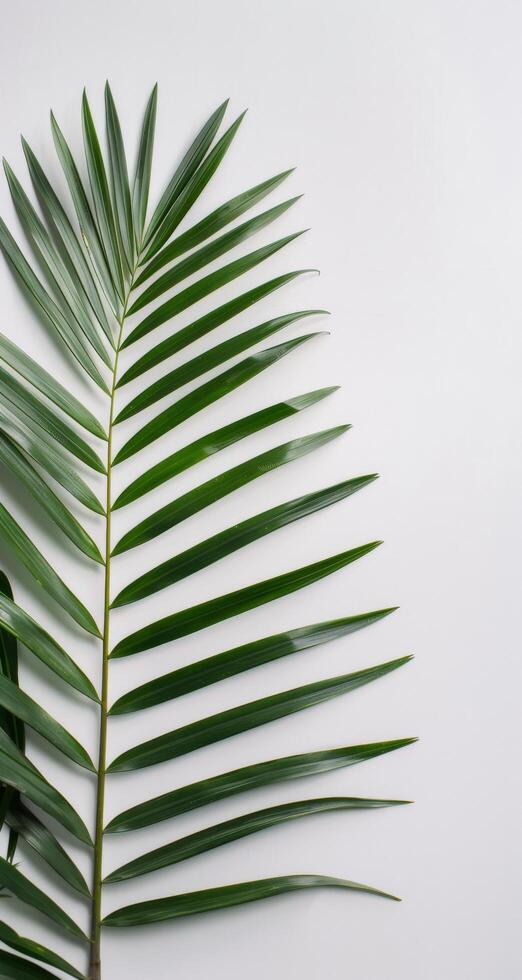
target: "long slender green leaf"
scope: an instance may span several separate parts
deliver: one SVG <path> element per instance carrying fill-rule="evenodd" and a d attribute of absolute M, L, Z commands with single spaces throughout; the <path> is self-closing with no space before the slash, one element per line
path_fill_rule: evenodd
<path fill-rule="evenodd" d="M 27 808 L 21 801 L 17 800 L 10 808 L 7 818 L 7 823 L 38 855 L 49 866 L 71 887 L 86 897 L 90 898 L 90 892 L 85 880 L 77 867 L 57 839 L 38 817 Z"/>
<path fill-rule="evenodd" d="M 61 927 L 78 938 L 88 941 L 86 935 L 69 916 L 48 896 L 28 879 L 16 868 L 0 857 L 0 884 L 18 899 L 34 908 L 52 920 Z"/>
<path fill-rule="evenodd" d="M 92 490 L 70 463 L 68 459 L 59 448 L 43 435 L 35 435 L 33 431 L 20 424 L 20 420 L 6 405 L 0 407 L 0 430 L 12 440 L 16 445 L 33 459 L 55 480 L 86 507 L 98 514 L 105 514 L 104 508 Z"/>
<path fill-rule="evenodd" d="M 114 211 L 121 249 L 126 261 L 129 271 L 133 271 L 135 254 L 134 245 L 135 238 L 134 233 L 132 207 L 126 158 L 119 118 L 108 81 L 105 88 L 106 125 L 110 164 L 111 182 L 114 206 Z"/>
<path fill-rule="evenodd" d="M 258 514 L 223 531 L 201 542 L 146 572 L 120 591 L 112 603 L 113 607 L 121 606 L 155 593 L 185 578 L 259 539 L 277 530 L 334 504 L 363 488 L 376 479 L 376 473 L 349 480 L 316 492 L 299 497 Z"/>
<path fill-rule="evenodd" d="M 116 455 L 113 461 L 114 466 L 132 456 L 202 410 L 238 388 L 281 359 L 313 338 L 325 332 L 314 333 L 291 339 L 274 347 L 268 348 L 246 358 L 189 393 L 161 412 L 128 439 Z"/>
<path fill-rule="evenodd" d="M 195 357 L 181 365 L 151 384 L 131 400 L 118 414 L 115 421 L 119 422 L 125 420 L 191 381 L 239 354 L 268 338 L 285 327 L 305 317 L 325 313 L 325 310 L 306 310 L 287 314 L 274 318 L 243 332 Z"/>
<path fill-rule="evenodd" d="M 397 897 L 376 888 L 344 879 L 318 875 L 291 875 L 275 878 L 270 878 L 230 885 L 143 902 L 121 908 L 109 914 L 102 922 L 103 926 L 116 927 L 133 927 L 226 908 L 309 888 L 327 887 L 367 893 L 397 901 L 401 901 Z"/>
<path fill-rule="evenodd" d="M 225 113 L 228 103 L 227 99 L 215 111 L 200 130 L 178 166 L 163 193 L 154 211 L 144 239 L 144 245 L 148 246 L 160 227 L 162 226 L 175 202 L 191 180 L 208 150 L 218 130 Z"/>
<path fill-rule="evenodd" d="M 305 231 L 300 231 L 264 246 L 214 271 L 176 294 L 154 310 L 132 330 L 123 343 L 122 348 L 126 347 L 145 336 L 154 329 L 190 307 L 213 292 L 244 274 L 271 256 L 302 235 Z"/>
<path fill-rule="evenodd" d="M 83 672 L 49 634 L 38 625 L 34 620 L 9 598 L 0 594 L 0 626 L 13 635 L 53 671 L 71 686 L 92 700 L 99 701 L 98 696 L 91 682 Z"/>
<path fill-rule="evenodd" d="M 17 412 L 22 412 L 26 419 L 26 423 L 29 427 L 38 432 L 42 429 L 52 437 L 58 444 L 95 471 L 105 473 L 105 467 L 98 455 L 86 441 L 73 429 L 57 415 L 55 411 L 46 405 L 13 375 L 0 367 L 0 398 L 3 404 L 7 402 L 15 406 Z M 38 428 L 34 429 L 35 424 Z"/>
<path fill-rule="evenodd" d="M 51 127 L 56 150 L 68 184 L 82 234 L 83 239 L 97 275 L 112 308 L 114 313 L 118 315 L 120 308 L 120 302 L 112 280 L 107 259 L 97 226 L 93 216 L 87 196 L 76 165 L 68 145 L 58 125 L 53 113 L 51 113 Z"/>
<path fill-rule="evenodd" d="M 148 245 L 144 258 L 145 262 L 149 261 L 168 240 L 195 202 L 199 197 L 215 172 L 226 153 L 244 117 L 244 111 L 229 128 L 211 150 L 180 193 L 176 197 L 158 230 Z"/>
<path fill-rule="evenodd" d="M 335 640 L 372 624 L 393 612 L 397 607 L 389 608 L 315 624 L 256 640 L 193 663 L 156 678 L 121 696 L 110 708 L 109 714 L 114 715 L 143 709 L 185 695 L 266 663 Z"/>
<path fill-rule="evenodd" d="M 190 276 L 226 253 L 271 223 L 283 214 L 300 198 L 296 196 L 250 219 L 239 226 L 194 252 L 154 281 L 149 287 L 142 292 L 129 310 L 129 315 L 134 314 L 175 286 Z"/>
<path fill-rule="evenodd" d="M 101 634 L 92 616 L 83 604 L 69 589 L 47 561 L 33 542 L 27 535 L 5 507 L 0 503 L 0 536 L 36 580 L 74 620 L 88 632 L 100 638 Z"/>
<path fill-rule="evenodd" d="M 135 287 L 139 287 L 159 270 L 185 252 L 197 246 L 254 206 L 278 186 L 292 173 L 294 169 L 289 169 L 253 187 L 228 201 L 171 242 L 156 255 L 144 268 L 135 283 Z"/>
<path fill-rule="evenodd" d="M 35 387 L 51 401 L 88 431 L 102 439 L 107 440 L 107 435 L 101 424 L 89 410 L 40 365 L 4 335 L 0 334 L 0 358 Z"/>
<path fill-rule="evenodd" d="M 52 327 L 80 365 L 102 390 L 108 393 L 108 389 L 106 383 L 86 348 L 80 341 L 76 334 L 72 331 L 68 322 L 57 305 L 45 289 L 27 261 L 1 218 L 0 219 L 0 246 L 9 264 L 14 270 L 20 283 L 36 304 L 46 320 Z"/>
<path fill-rule="evenodd" d="M 20 935 L 6 923 L 0 921 L 0 941 L 16 951 L 60 970 L 80 980 L 85 980 L 84 975 L 60 956 L 38 943 Z M 6 976 L 21 980 L 28 980 L 32 977 L 36 980 L 40 977 L 48 977 L 52 975 L 46 971 L 42 971 L 33 964 L 23 961 L 19 968 L 20 972 L 4 972 L 11 969 L 11 959 L 8 964 L 0 958 L 0 973 Z M 1 952 L 0 957 L 8 957 L 9 953 Z"/>
<path fill-rule="evenodd" d="M 221 712 L 144 742 L 120 754 L 108 767 L 107 772 L 116 772 L 136 770 L 176 758 L 235 735 L 253 729 L 342 695 L 384 676 L 409 662 L 412 658 L 407 656 L 363 670 L 324 680 L 289 690 Z"/>
<path fill-rule="evenodd" d="M 51 489 L 21 451 L 17 447 L 15 443 L 0 431 L 0 463 L 4 464 L 12 475 L 16 476 L 31 494 L 34 499 L 46 512 L 51 519 L 78 548 L 82 552 L 97 562 L 103 563 L 103 559 L 96 544 L 83 528 L 74 516 Z"/>
<path fill-rule="evenodd" d="M 94 766 L 87 752 L 73 736 L 15 683 L 0 673 L 0 706 L 31 728 L 79 765 L 94 772 Z"/>
<path fill-rule="evenodd" d="M 92 842 L 88 831 L 82 819 L 67 800 L 54 788 L 14 744 L 4 732 L 0 729 L 0 780 L 18 791 L 56 820 L 80 841 L 91 846 Z M 3 880 L 0 874 L 0 887 Z"/>
<path fill-rule="evenodd" d="M 31 148 L 22 136 L 22 144 L 29 171 L 36 193 L 50 225 L 56 233 L 59 240 L 72 276 L 81 291 L 86 297 L 105 335 L 114 349 L 115 345 L 114 337 L 91 267 L 87 261 L 82 247 L 59 199 Z"/>
<path fill-rule="evenodd" d="M 116 869 L 104 879 L 104 884 L 119 882 L 150 873 L 163 868 L 171 866 L 216 848 L 258 832 L 307 816 L 338 811 L 348 811 L 366 809 L 376 809 L 403 805 L 408 801 L 343 797 L 328 797 L 301 801 L 275 806 L 251 813 L 217 824 L 148 852 Z"/>
<path fill-rule="evenodd" d="M 156 511 L 122 536 L 114 548 L 112 554 L 116 555 L 142 544 L 176 525 L 238 489 L 282 466 L 322 447 L 346 432 L 350 426 L 343 425 L 302 437 L 276 447 L 248 460 L 209 480 Z"/>
<path fill-rule="evenodd" d="M 94 207 L 101 239 L 109 267 L 114 288 L 121 302 L 123 302 L 124 290 L 124 281 L 115 222 L 102 152 L 85 90 L 82 99 L 82 120 L 85 154 Z"/>
<path fill-rule="evenodd" d="M 117 383 L 117 387 L 121 387 L 163 361 L 191 344 L 280 288 L 310 270 L 298 270 L 272 279 L 238 296 L 188 325 L 147 351 L 125 371 Z"/>
<path fill-rule="evenodd" d="M 133 187 L 132 201 L 134 224 L 136 236 L 136 244 L 140 250 L 146 217 L 149 194 L 157 104 L 157 83 L 153 89 L 146 108 L 141 133 Z"/>
<path fill-rule="evenodd" d="M 4 677 L 17 686 L 18 682 L 18 651 L 16 637 L 4 628 L 0 628 L 0 682 Z M 23 723 L 9 711 L 4 710 L 0 715 L 1 727 L 23 753 L 25 749 L 25 733 Z M 10 582 L 4 572 L 0 569 L 0 595 L 13 602 L 13 592 Z"/>
<path fill-rule="evenodd" d="M 85 304 L 75 288 L 75 284 L 53 241 L 7 161 L 4 159 L 4 167 L 12 198 L 20 220 L 44 270 L 53 290 L 61 296 L 61 304 L 72 317 L 67 317 L 70 326 L 78 336 L 79 342 L 83 343 L 82 339 L 74 325 L 75 320 L 86 339 L 108 368 L 112 368 L 112 361 L 89 312 L 89 307 Z"/>
<path fill-rule="evenodd" d="M 22 957 L 2 951 L 0 953 L 0 975 L 3 980 L 58 980 L 56 975 Z"/>
<path fill-rule="evenodd" d="M 117 498 L 112 506 L 112 511 L 125 506 L 178 474 L 254 433 L 288 418 L 309 407 L 338 390 L 338 386 L 332 386 L 279 402 L 207 434 L 184 447 L 152 467 L 132 482 Z"/>
<path fill-rule="evenodd" d="M 129 656 L 190 634 L 297 591 L 329 575 L 373 551 L 382 542 L 376 541 L 335 555 L 317 562 L 210 600 L 170 615 L 131 634 L 117 643 L 110 655 L 114 658 Z"/>
<path fill-rule="evenodd" d="M 0 627 L 0 679 L 18 686 L 18 651 L 16 638 Z M 0 705 L 0 727 L 21 751 L 25 752 L 25 731 L 23 723 L 11 712 Z M 4 826 L 9 810 L 18 795 L 10 785 L 0 784 L 0 829 Z M 18 834 L 10 828 L 7 849 L 7 860 L 12 861 L 15 855 L 18 842 Z M 0 570 L 0 594 L 13 599 L 12 587 L 5 573 Z"/>
<path fill-rule="evenodd" d="M 275 759 L 252 765 L 211 777 L 166 793 L 136 805 L 122 812 L 112 819 L 105 829 L 106 834 L 132 831 L 149 826 L 240 793 L 298 778 L 320 774 L 360 763 L 414 743 L 416 738 L 399 739 L 312 752 Z"/>

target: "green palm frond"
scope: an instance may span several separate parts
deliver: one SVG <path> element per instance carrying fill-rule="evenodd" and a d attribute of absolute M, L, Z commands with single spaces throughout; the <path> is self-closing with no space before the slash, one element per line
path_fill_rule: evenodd
<path fill-rule="evenodd" d="M 78 376 L 78 390 L 62 383 L 56 363 L 44 368 L 26 349 L 0 333 L 0 467 L 55 533 L 56 545 L 75 546 L 77 558 L 103 567 L 103 620 L 100 624 L 9 505 L 0 503 L 0 542 L 11 566 L 24 569 L 30 586 L 47 594 L 50 615 L 66 616 L 70 629 L 101 643 L 101 690 L 43 625 L 29 614 L 0 570 L 0 825 L 8 837 L 6 857 L 0 857 L 0 889 L 28 907 L 28 923 L 34 910 L 49 920 L 51 945 L 58 928 L 87 949 L 88 975 L 53 950 L 0 923 L 0 973 L 6 977 L 44 980 L 59 973 L 96 980 L 101 977 L 101 933 L 107 928 L 135 926 L 220 909 L 304 889 L 323 887 L 395 898 L 386 891 L 342 878 L 307 873 L 233 883 L 102 911 L 102 889 L 173 865 L 229 843 L 305 817 L 399 806 L 407 801 L 337 795 L 288 802 L 245 813 L 136 856 L 106 874 L 102 847 L 109 836 L 150 826 L 229 797 L 358 764 L 412 744 L 412 737 L 340 746 L 263 761 L 173 789 L 121 811 L 105 824 L 106 774 L 158 765 L 341 696 L 395 672 L 412 658 L 406 656 L 248 701 L 145 740 L 139 738 L 116 757 L 108 758 L 109 718 L 143 711 L 373 625 L 393 613 L 395 606 L 346 616 L 346 610 L 329 610 L 330 619 L 261 636 L 173 670 L 169 658 L 162 673 L 136 686 L 129 663 L 127 691 L 109 705 L 108 686 L 110 662 L 165 645 L 305 589 L 369 555 L 381 542 L 369 541 L 298 567 L 290 559 L 288 570 L 180 608 L 172 586 L 284 528 L 347 500 L 376 480 L 376 473 L 354 475 L 263 509 L 134 574 L 115 595 L 111 586 L 111 566 L 118 556 L 143 545 L 278 468 L 324 451 L 351 427 L 343 423 L 295 437 L 287 429 L 270 447 L 179 494 L 174 477 L 262 430 L 276 431 L 335 392 L 336 386 L 294 391 L 253 411 L 209 431 L 171 452 L 168 437 L 176 428 L 256 378 L 269 382 L 272 367 L 321 335 L 314 329 L 286 339 L 285 329 L 327 311 L 301 308 L 262 319 L 222 340 L 217 330 L 311 270 L 295 268 L 275 277 L 264 271 L 257 285 L 240 288 L 235 281 L 266 265 L 304 232 L 276 233 L 239 254 L 233 252 L 292 212 L 295 194 L 254 213 L 254 208 L 282 186 L 292 172 L 290 168 L 240 191 L 193 223 L 189 215 L 235 141 L 244 113 L 225 126 L 226 100 L 205 121 L 152 209 L 149 204 L 157 105 L 156 85 L 145 108 L 134 171 L 130 167 L 115 99 L 108 83 L 105 89 L 106 152 L 85 91 L 80 108 L 85 160 L 79 165 L 53 113 L 50 128 L 64 180 L 54 187 L 27 141 L 21 142 L 35 201 L 7 160 L 3 163 L 9 191 L 28 246 L 27 254 L 0 218 L 0 247 L 36 318 L 48 330 Z M 70 697 L 92 700 L 99 715 L 98 758 L 19 684 L 18 644 L 40 660 Z M 96 812 L 93 826 L 26 754 L 26 728 L 51 745 L 65 771 L 73 763 L 96 784 Z M 111 646 L 111 617 L 126 617 L 123 607 L 164 591 L 164 616 L 129 632 Z M 62 901 L 55 901 L 12 861 L 18 845 L 31 853 L 64 892 Z M 93 881 L 89 885 L 68 852 L 67 836 L 89 851 Z M 85 927 L 65 911 L 71 890 L 86 903 Z M 113 468 L 130 459 L 130 479 L 118 495 L 112 491 Z M 134 503 L 137 511 L 123 533 L 115 534 L 112 515 Z M 103 419 L 84 403 L 85 384 L 107 400 Z M 168 503 L 152 510 L 142 498 L 164 485 Z M 88 514 L 103 527 L 105 545 L 101 550 L 86 525 Z M 145 466 L 142 451 L 157 443 L 161 450 L 159 462 Z M 230 285 L 234 297 L 220 302 L 213 294 Z M 207 297 L 211 308 L 201 316 L 191 309 Z M 181 353 L 208 336 L 200 353 Z M 116 452 L 113 438 L 121 425 L 125 433 Z M 187 310 L 187 321 L 179 328 L 175 319 Z M 103 502 L 95 488 L 104 482 Z M 182 360 L 163 368 L 177 354 Z"/>

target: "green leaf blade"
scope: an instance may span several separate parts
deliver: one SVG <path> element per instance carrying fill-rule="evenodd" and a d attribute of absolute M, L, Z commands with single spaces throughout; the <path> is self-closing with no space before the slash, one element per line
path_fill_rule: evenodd
<path fill-rule="evenodd" d="M 41 944 L 20 935 L 4 922 L 0 922 L 0 941 L 17 952 L 37 960 L 64 972 L 78 980 L 85 980 L 85 976 L 78 970 L 60 956 Z M 48 972 L 25 960 L 18 962 L 18 957 L 12 957 L 3 951 L 0 954 L 0 974 L 13 980 L 43 980 L 55 975 Z"/>
<path fill-rule="evenodd" d="M 118 909 L 105 918 L 102 924 L 107 927 L 133 927 L 226 908 L 309 888 L 336 888 L 366 893 L 400 902 L 397 897 L 376 888 L 344 879 L 317 875 L 293 875 L 225 886 L 144 902 Z"/>
<path fill-rule="evenodd" d="M 76 690 L 93 700 L 99 702 L 98 696 L 91 682 L 63 649 L 58 645 L 54 639 L 17 605 L 7 597 L 0 594 L 0 626 L 9 633 L 14 636 L 22 643 L 55 673 Z"/>
<path fill-rule="evenodd" d="M 193 723 L 140 744 L 119 755 L 107 768 L 107 772 L 130 771 L 147 767 L 182 756 L 198 749 L 314 706 L 357 689 L 398 669 L 410 661 L 411 657 L 403 657 L 367 669 L 317 682 L 244 704 Z"/>
<path fill-rule="evenodd" d="M 103 564 L 103 558 L 96 544 L 74 516 L 51 489 L 12 439 L 5 435 L 0 428 L 0 461 L 26 488 L 36 502 L 42 507 L 49 517 L 63 532 L 81 552 L 96 562 Z"/>
<path fill-rule="evenodd" d="M 89 633 L 99 638 L 101 634 L 91 614 L 83 604 L 72 592 L 57 574 L 25 532 L 4 506 L 0 503 L 0 536 L 38 583 L 68 614 L 77 623 Z"/>
<path fill-rule="evenodd" d="M 376 611 L 310 625 L 259 639 L 195 662 L 154 679 L 123 695 L 112 705 L 109 715 L 122 714 L 147 708 L 198 690 L 264 664 L 335 640 L 373 624 L 395 611 L 396 606 Z"/>
<path fill-rule="evenodd" d="M 174 865 L 211 850 L 267 829 L 305 817 L 325 813 L 366 809 L 377 809 L 402 805 L 408 801 L 343 797 L 331 797 L 307 800 L 271 807 L 235 818 L 210 827 L 148 852 L 116 869 L 104 879 L 104 884 L 115 883 L 141 876 Z"/>
<path fill-rule="evenodd" d="M 63 929 L 81 940 L 87 941 L 85 934 L 69 916 L 54 901 L 22 874 L 12 865 L 0 857 L 0 884 L 21 901 L 37 910 L 52 920 Z"/>
<path fill-rule="evenodd" d="M 53 745 L 66 756 L 82 767 L 94 772 L 94 766 L 87 752 L 73 736 L 15 683 L 0 673 L 0 706 L 36 732 Z"/>
<path fill-rule="evenodd" d="M 60 792 L 53 787 L 15 745 L 4 732 L 0 729 L 0 779 L 6 784 L 12 787 L 57 821 L 82 843 L 92 846 L 91 837 L 81 817 Z"/>
<path fill-rule="evenodd" d="M 251 414 L 207 434 L 167 457 L 138 477 L 118 496 L 112 506 L 113 511 L 125 506 L 186 470 L 247 437 L 255 433 L 289 418 L 322 400 L 338 390 L 338 386 L 331 386 L 288 399 Z"/>
<path fill-rule="evenodd" d="M 36 815 L 18 799 L 10 808 L 7 817 L 7 822 L 11 829 L 16 832 L 39 857 L 43 861 L 72 888 L 87 898 L 90 898 L 90 891 L 81 873 L 70 857 L 54 835 Z"/>
<path fill-rule="evenodd" d="M 168 792 L 127 809 L 111 820 L 105 829 L 106 834 L 134 831 L 230 797 L 262 787 L 275 785 L 291 780 L 321 774 L 364 762 L 413 744 L 416 738 L 404 738 L 318 751 L 274 759 L 220 774 Z"/>

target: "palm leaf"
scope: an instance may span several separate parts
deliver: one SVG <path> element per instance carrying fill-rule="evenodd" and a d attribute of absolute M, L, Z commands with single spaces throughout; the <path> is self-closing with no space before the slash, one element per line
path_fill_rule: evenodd
<path fill-rule="evenodd" d="M 84 980 L 84 975 L 60 956 L 38 943 L 18 934 L 4 922 L 0 922 L 0 941 L 16 951 L 60 970 L 80 980 Z M 18 973 L 19 978 L 30 980 L 30 976 L 36 978 L 50 975 L 47 971 L 43 971 L 24 960 L 24 965 L 19 967 L 20 971 L 27 971 Z M 13 965 L 14 958 L 3 952 L 0 955 L 0 966 L 5 971 L 7 963 Z M 17 973 L 13 973 L 4 975 L 16 977 Z M 2 962 L 3 957 L 7 958 Z"/>
<path fill-rule="evenodd" d="M 236 818 L 208 828 L 160 847 L 137 858 L 116 869 L 105 878 L 105 883 L 113 883 L 126 880 L 168 867 L 231 842 L 291 821 L 312 815 L 330 812 L 382 808 L 403 805 L 408 801 L 336 797 L 301 801 L 268 808 Z"/>
<path fill-rule="evenodd" d="M 222 909 L 303 889 L 322 887 L 338 888 L 364 892 L 398 901 L 397 897 L 373 887 L 343 879 L 317 875 L 294 875 L 236 884 L 149 901 L 125 907 L 113 912 L 102 921 L 104 925 L 114 927 L 131 927 L 163 921 L 194 914 Z"/>
<path fill-rule="evenodd" d="M 412 744 L 416 739 L 408 738 L 325 750 L 271 760 L 228 772 L 179 788 L 138 804 L 120 813 L 109 822 L 105 829 L 106 834 L 126 832 L 143 828 L 235 795 L 278 783 L 331 771 L 360 763 Z"/>
<path fill-rule="evenodd" d="M 73 889 L 89 899 L 90 891 L 82 874 L 54 835 L 36 815 L 18 799 L 11 804 L 7 817 L 7 822 L 10 828 L 63 880 Z"/>
<path fill-rule="evenodd" d="M 217 172 L 238 133 L 244 112 L 221 131 L 228 102 L 214 110 L 181 156 L 148 219 L 158 87 L 154 86 L 145 108 L 133 173 L 112 89 L 105 84 L 106 153 L 85 91 L 81 106 L 84 158 L 78 165 L 53 114 L 50 127 L 64 177 L 54 186 L 25 139 L 22 143 L 36 204 L 6 161 L 4 169 L 12 200 L 38 268 L 38 274 L 0 218 L 0 246 L 35 314 L 35 328 L 51 329 L 61 354 L 77 369 L 73 382 L 65 387 L 56 358 L 44 366 L 7 336 L 0 335 L 0 463 L 26 504 L 36 502 L 40 518 L 58 532 L 52 563 L 24 527 L 17 500 L 0 504 L 0 542 L 14 568 L 23 565 L 30 594 L 47 593 L 46 617 L 66 616 L 72 644 L 101 641 L 101 691 L 48 630 L 15 600 L 8 580 L 0 572 L 0 821 L 10 830 L 7 859 L 0 858 L 0 889 L 48 919 L 53 939 L 46 946 L 20 935 L 7 923 L 0 924 L 0 975 L 17 980 L 46 980 L 62 973 L 81 979 L 85 975 L 55 950 L 55 927 L 84 942 L 89 957 L 88 980 L 100 980 L 102 929 L 163 921 L 317 887 L 395 897 L 380 889 L 324 874 L 290 874 L 127 904 L 102 918 L 102 888 L 169 867 L 218 847 L 314 815 L 397 806 L 404 800 L 329 795 L 257 808 L 138 854 L 106 875 L 103 848 L 113 834 L 140 829 L 230 797 L 355 765 L 412 744 L 412 737 L 345 745 L 265 760 L 174 788 L 122 810 L 105 826 L 105 801 L 115 773 L 136 771 L 221 742 L 224 759 L 227 740 L 344 695 L 392 673 L 411 659 L 408 655 L 245 701 L 144 740 L 136 736 L 119 755 L 110 753 L 108 725 L 112 716 L 145 710 L 306 650 L 315 650 L 384 619 L 396 606 L 348 614 L 329 609 L 319 622 L 258 636 L 182 665 L 172 664 L 172 643 L 308 588 L 372 552 L 380 541 L 347 547 L 341 510 L 352 495 L 375 481 L 376 474 L 348 474 L 244 516 L 240 499 L 233 520 L 180 551 L 174 544 L 162 561 L 140 562 L 139 575 L 127 559 L 126 583 L 115 595 L 111 587 L 112 562 L 120 555 L 139 548 L 234 493 L 246 497 L 249 485 L 280 467 L 328 448 L 351 427 L 342 420 L 303 434 L 290 431 L 295 416 L 338 390 L 335 384 L 261 403 L 262 407 L 236 416 L 233 397 L 223 403 L 231 413 L 222 425 L 205 424 L 203 434 L 171 447 L 172 432 L 251 381 L 269 385 L 270 369 L 318 335 L 310 332 L 262 347 L 272 336 L 323 309 L 272 310 L 223 337 L 209 335 L 301 278 L 308 268 L 261 276 L 258 271 L 304 233 L 283 227 L 281 236 L 266 242 L 266 231 L 275 220 L 284 222 L 299 195 L 291 194 L 260 211 L 256 207 L 291 175 L 291 168 L 257 181 L 191 221 L 189 213 Z M 338 552 L 297 567 L 290 555 L 283 571 L 207 598 L 197 592 L 187 608 L 179 608 L 174 585 L 266 537 L 283 549 L 287 527 L 335 505 L 340 509 Z M 61 680 L 64 695 L 87 697 L 99 710 L 98 762 L 56 714 L 19 685 L 18 644 L 26 649 L 29 678 L 35 656 Z M 65 776 L 72 762 L 97 785 L 94 833 L 60 789 L 32 762 L 25 743 L 26 726 L 51 749 Z M 168 657 L 164 673 L 135 682 L 131 660 L 126 691 L 109 707 L 110 663 L 160 646 Z M 101 629 L 61 566 L 60 544 L 74 551 L 80 583 L 87 560 L 100 565 Z M 222 451 L 225 461 L 218 475 L 196 478 L 191 490 L 169 492 L 167 502 L 148 511 L 138 502 L 154 490 Z M 11 861 L 18 840 L 64 893 L 56 902 Z M 231 464 L 225 450 L 277 424 L 284 430 L 275 444 Z M 164 611 L 156 621 L 126 625 L 125 606 L 161 592 L 165 595 Z M 249 273 L 260 279 L 182 320 L 177 317 Z M 71 890 L 90 907 L 89 938 L 66 910 Z M 89 887 L 61 835 L 88 849 L 93 885 Z M 128 461 L 118 495 L 112 491 L 114 467 Z M 201 346 L 154 375 L 150 372 L 199 341 Z M 136 512 L 118 529 L 118 510 L 133 504 Z M 113 616 L 124 617 L 116 645 L 110 637 Z M 141 450 L 156 446 L 156 461 L 145 466 Z M 106 399 L 103 412 L 88 407 L 92 394 Z M 244 245 L 252 236 L 260 236 L 251 252 Z M 103 504 L 93 479 L 103 484 Z"/>

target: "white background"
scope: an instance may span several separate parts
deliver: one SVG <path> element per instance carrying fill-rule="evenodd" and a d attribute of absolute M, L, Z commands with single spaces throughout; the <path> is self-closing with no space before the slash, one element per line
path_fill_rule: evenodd
<path fill-rule="evenodd" d="M 170 590 L 113 615 L 113 640 L 170 611 L 375 538 L 386 540 L 375 554 L 305 592 L 186 640 L 113 664 L 110 698 L 175 666 L 276 630 L 393 604 L 402 609 L 382 624 L 335 644 L 265 667 L 187 698 L 111 724 L 109 758 L 135 742 L 249 699 L 415 651 L 415 663 L 382 681 L 330 704 L 139 774 L 113 777 L 108 788 L 107 819 L 137 801 L 201 777 L 281 754 L 417 734 L 420 744 L 362 766 L 240 797 L 107 843 L 105 869 L 212 822 L 280 801 L 332 794 L 408 797 L 417 805 L 381 812 L 317 816 L 237 843 L 169 870 L 106 891 L 104 908 L 219 884 L 293 872 L 336 874 L 382 886 L 403 896 L 403 904 L 337 892 L 311 892 L 179 923 L 106 934 L 104 980 L 169 980 L 354 977 L 369 980 L 517 980 L 522 966 L 516 933 L 520 896 L 520 625 L 520 397 L 522 225 L 522 9 L 512 2 L 366 2 L 266 2 L 71 2 L 20 0 L 4 10 L 0 43 L 0 149 L 28 186 L 18 137 L 21 129 L 52 176 L 61 182 L 47 124 L 51 105 L 76 151 L 81 147 L 79 100 L 85 83 L 101 129 L 103 80 L 109 75 L 133 155 L 143 107 L 153 82 L 160 85 L 153 200 L 200 124 L 223 98 L 230 96 L 229 117 L 250 109 L 232 149 L 189 222 L 241 190 L 293 164 L 299 168 L 269 202 L 306 191 L 299 204 L 251 247 L 303 226 L 313 230 L 240 283 L 241 290 L 275 274 L 310 266 L 321 268 L 215 332 L 213 343 L 281 312 L 320 305 L 333 313 L 312 326 L 330 331 L 121 468 L 115 481 L 120 488 L 143 466 L 200 434 L 286 396 L 337 382 L 343 390 L 305 414 L 239 444 L 118 515 L 114 537 L 172 496 L 275 444 L 338 422 L 352 422 L 354 430 L 313 457 L 272 473 L 114 565 L 114 592 L 145 568 L 264 507 L 356 474 L 379 470 L 382 480 L 329 511 L 268 538 Z M 103 418 L 107 407 L 89 392 L 30 313 L 4 263 L 0 268 L 1 328 L 79 392 Z M 79 595 L 101 616 L 102 576 L 68 551 L 2 473 L 2 496 Z M 95 752 L 95 712 L 24 657 L 23 683 Z M 100 649 L 78 638 L 14 563 L 4 561 L 22 605 L 42 620 L 95 678 Z M 93 824 L 93 792 L 88 777 L 64 766 L 34 738 L 32 756 Z M 47 926 L 10 903 L 4 914 L 31 936 L 50 939 Z M 84 923 L 86 910 L 35 865 L 31 872 Z M 1 186 L 1 212 L 21 239 L 6 187 Z M 55 945 L 79 963 L 83 953 L 57 936 Z M 241 291 L 237 283 L 219 293 L 219 303 Z M 196 307 L 197 316 L 216 305 L 214 297 Z M 87 874 L 86 855 L 71 846 Z"/>

